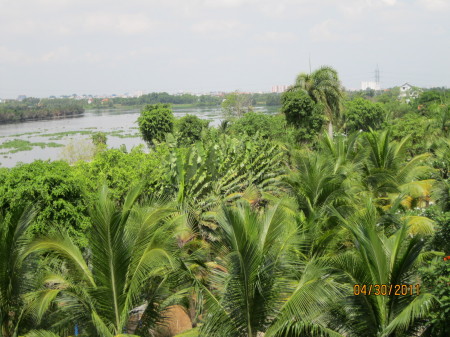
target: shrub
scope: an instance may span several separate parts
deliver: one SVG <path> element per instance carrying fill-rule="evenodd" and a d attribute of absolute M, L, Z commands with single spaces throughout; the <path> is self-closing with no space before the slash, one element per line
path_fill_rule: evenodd
<path fill-rule="evenodd" d="M 107 141 L 107 137 L 105 133 L 103 132 L 99 132 L 92 134 L 91 138 L 94 145 L 97 146 L 106 145 Z"/>
<path fill-rule="evenodd" d="M 155 104 L 151 105 L 146 105 L 142 111 L 138 121 L 140 131 L 144 140 L 150 145 L 154 144 L 155 141 L 159 142 L 164 141 L 166 134 L 173 132 L 174 118 L 170 105 L 166 104 Z"/>
<path fill-rule="evenodd" d="M 322 129 L 325 119 L 322 106 L 313 101 L 305 91 L 288 91 L 283 94 L 281 98 L 282 107 L 281 112 L 285 114 L 287 123 L 293 126 L 297 129 L 297 141 L 311 141 L 317 134 Z"/>
<path fill-rule="evenodd" d="M 258 131 L 260 135 L 266 138 L 272 133 L 272 116 L 261 113 L 249 112 L 244 114 L 242 118 L 235 120 L 231 125 L 229 131 L 233 134 L 239 135 L 246 134 L 249 136 L 254 136 Z"/>
<path fill-rule="evenodd" d="M 208 127 L 209 122 L 202 120 L 196 116 L 192 115 L 187 115 L 177 120 L 176 124 L 178 132 L 177 135 L 177 141 L 180 146 L 185 145 L 190 145 L 200 140 L 203 129 Z"/>
<path fill-rule="evenodd" d="M 369 128 L 378 129 L 382 125 L 386 112 L 382 104 L 380 103 L 374 103 L 368 100 L 361 98 L 357 98 L 353 100 L 346 103 L 346 108 L 344 113 L 346 125 L 346 129 L 350 132 L 356 131 L 358 130 L 369 131 Z"/>

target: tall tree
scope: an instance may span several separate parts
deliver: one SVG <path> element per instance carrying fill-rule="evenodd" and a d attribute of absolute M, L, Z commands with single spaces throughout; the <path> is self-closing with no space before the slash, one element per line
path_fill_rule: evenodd
<path fill-rule="evenodd" d="M 305 73 L 302 73 L 298 75 L 295 83 L 291 90 L 303 90 L 317 103 L 323 104 L 324 112 L 328 120 L 328 132 L 331 138 L 333 135 L 333 123 L 336 117 L 339 116 L 341 109 L 341 103 L 343 96 L 343 90 L 336 70 L 329 66 L 323 66 L 309 74 Z"/>

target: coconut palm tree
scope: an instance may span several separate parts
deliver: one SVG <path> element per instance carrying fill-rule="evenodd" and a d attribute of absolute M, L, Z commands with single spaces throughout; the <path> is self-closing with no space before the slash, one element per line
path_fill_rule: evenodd
<path fill-rule="evenodd" d="M 286 178 L 286 181 L 290 187 L 292 195 L 296 200 L 300 211 L 304 213 L 307 219 L 311 222 L 316 222 L 325 218 L 329 206 L 334 205 L 342 204 L 346 198 L 347 194 L 343 187 L 344 175 L 335 172 L 334 164 L 330 157 L 311 152 L 294 153 L 292 158 L 294 168 Z"/>
<path fill-rule="evenodd" d="M 409 159 L 407 157 L 405 145 L 409 137 L 404 138 L 399 142 L 391 141 L 389 129 L 379 133 L 371 130 L 365 137 L 365 144 L 369 150 L 368 157 L 363 170 L 363 177 L 362 181 L 366 190 L 371 191 L 373 195 L 377 200 L 375 202 L 380 206 L 387 209 L 391 206 L 392 200 L 397 198 L 400 192 L 405 196 L 416 197 L 422 196 L 425 197 L 429 196 L 432 181 L 419 181 L 420 176 L 430 171 L 429 167 L 423 164 L 424 160 L 428 158 L 430 154 L 421 154 Z"/>
<path fill-rule="evenodd" d="M 27 231 L 37 212 L 29 205 L 24 205 L 13 210 L 8 219 L 0 215 L 0 337 L 13 337 L 17 336 L 19 326 L 24 315 L 26 307 L 23 301 L 22 296 L 26 291 L 30 291 L 30 275 L 28 275 L 30 264 L 25 259 L 25 251 L 30 241 L 31 237 Z"/>
<path fill-rule="evenodd" d="M 342 308 L 341 319 L 346 324 L 350 336 L 384 337 L 395 336 L 406 332 L 409 337 L 412 330 L 420 325 L 420 319 L 424 317 L 436 302 L 433 296 L 420 290 L 419 280 L 416 275 L 417 269 L 429 253 L 423 252 L 425 242 L 422 235 L 413 233 L 418 232 L 428 232 L 429 228 L 414 229 L 398 218 L 396 225 L 398 229 L 391 235 L 386 234 L 382 226 L 379 226 L 380 218 L 373 204 L 369 199 L 364 208 L 357 208 L 352 216 L 342 216 L 338 211 L 334 212 L 342 224 L 352 235 L 354 244 L 353 248 L 338 254 L 329 261 L 342 273 L 350 286 L 358 285 L 357 292 L 365 285 L 365 293 L 355 296 L 353 290 L 348 290 L 349 295 Z M 408 290 L 408 296 L 399 294 L 395 285 L 412 285 Z M 431 224 L 422 222 L 420 226 L 426 227 Z M 380 286 L 387 285 L 385 289 Z"/>
<path fill-rule="evenodd" d="M 294 248 L 298 245 L 297 227 L 295 223 L 278 203 L 270 207 L 264 212 L 255 211 L 248 202 L 242 201 L 235 206 L 223 206 L 217 218 L 220 230 L 220 240 L 216 245 L 217 256 L 211 266 L 212 272 L 207 284 L 200 283 L 194 276 L 195 285 L 205 300 L 205 311 L 199 336 L 242 336 L 249 337 L 264 336 L 277 336 L 287 330 L 297 328 L 305 332 L 318 331 L 324 335 L 340 335 L 327 328 L 322 317 L 332 300 L 339 298 L 340 288 L 332 279 L 327 277 L 327 270 L 317 259 L 309 262 L 299 260 Z"/>
<path fill-rule="evenodd" d="M 146 302 L 146 298 L 141 296 L 150 279 L 163 284 L 165 274 L 172 262 L 171 252 L 172 238 L 172 221 L 168 221 L 176 210 L 169 205 L 152 202 L 145 206 L 135 205 L 139 194 L 139 189 L 135 188 L 129 192 L 122 206 L 118 207 L 109 196 L 108 190 L 104 187 L 100 190 L 97 200 L 89 212 L 92 223 L 89 235 L 90 245 L 87 252 L 89 257 L 85 258 L 81 250 L 67 235 L 61 234 L 36 240 L 28 249 L 27 253 L 36 252 L 45 252 L 52 253 L 60 259 L 60 268 L 52 268 L 44 279 L 42 289 L 29 295 L 28 300 L 36 318 L 40 320 L 52 303 L 57 303 L 58 311 L 64 313 L 55 327 L 72 326 L 76 323 L 91 336 L 110 337 L 119 335 L 126 329 L 131 309 Z M 153 303 L 148 303 L 148 309 L 154 308 Z"/>
<path fill-rule="evenodd" d="M 322 103 L 325 110 L 324 112 L 328 119 L 328 132 L 330 137 L 333 138 L 333 123 L 335 118 L 339 116 L 341 109 L 341 102 L 343 98 L 343 93 L 342 88 L 337 71 L 333 68 L 329 66 L 323 66 L 309 74 L 305 73 L 302 73 L 298 75 L 295 83 L 291 90 L 304 90 L 317 103 Z"/>

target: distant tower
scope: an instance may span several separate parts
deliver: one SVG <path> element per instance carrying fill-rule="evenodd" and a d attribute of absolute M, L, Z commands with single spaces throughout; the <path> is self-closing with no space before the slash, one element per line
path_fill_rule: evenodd
<path fill-rule="evenodd" d="M 380 74 L 378 64 L 377 65 L 375 71 L 375 81 L 377 89 L 379 90 L 381 89 L 380 84 Z"/>

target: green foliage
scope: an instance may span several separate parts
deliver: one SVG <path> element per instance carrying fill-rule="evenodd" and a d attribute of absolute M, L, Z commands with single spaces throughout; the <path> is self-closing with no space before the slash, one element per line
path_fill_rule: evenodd
<path fill-rule="evenodd" d="M 249 112 L 253 110 L 252 105 L 252 97 L 246 94 L 242 94 L 238 92 L 234 92 L 226 95 L 222 103 L 222 109 L 225 116 L 232 117 L 240 117 L 244 114 Z"/>
<path fill-rule="evenodd" d="M 99 152 L 90 163 L 80 162 L 75 166 L 74 173 L 83 183 L 86 187 L 90 197 L 105 183 L 111 190 L 111 196 L 117 201 L 122 201 L 129 189 L 129 187 L 138 183 L 142 183 L 145 194 L 151 194 L 161 190 L 168 178 L 168 173 L 162 164 L 164 158 L 167 154 L 167 148 L 163 145 L 155 147 L 151 154 L 146 154 L 141 147 L 133 148 L 129 154 L 118 149 L 109 149 Z"/>
<path fill-rule="evenodd" d="M 441 257 L 431 262 L 431 263 L 428 267 L 421 270 L 421 274 L 424 286 L 422 291 L 428 291 L 436 296 L 439 302 L 439 305 L 435 307 L 429 315 L 430 319 L 429 325 L 427 331 L 427 336 L 440 337 L 445 337 L 450 335 L 450 327 L 448 323 L 448 317 L 450 314 L 450 259 L 445 260 Z"/>
<path fill-rule="evenodd" d="M 0 335 L 3 337 L 11 337 L 16 336 L 22 319 L 26 310 L 26 306 L 23 297 L 26 292 L 31 290 L 31 286 L 33 282 L 29 282 L 27 273 L 33 272 L 33 266 L 25 261 L 24 251 L 27 247 L 30 241 L 28 230 L 36 215 L 36 210 L 31 207 L 30 204 L 23 203 L 10 211 L 6 219 L 0 212 Z"/>
<path fill-rule="evenodd" d="M 339 292 L 327 275 L 326 268 L 313 261 L 297 269 L 290 251 L 295 249 L 297 234 L 297 228 L 281 205 L 277 204 L 267 209 L 264 215 L 254 211 L 248 203 L 242 202 L 235 207 L 222 207 L 217 217 L 219 228 L 221 247 L 221 255 L 214 261 L 212 275 L 208 278 L 209 287 L 195 280 L 195 285 L 203 295 L 207 312 L 204 324 L 200 328 L 201 336 L 253 337 L 262 334 L 266 336 L 276 336 L 289 325 L 307 323 L 306 332 L 317 330 L 326 331 L 323 320 L 317 319 L 322 311 L 330 302 L 330 298 L 339 298 Z"/>
<path fill-rule="evenodd" d="M 267 96 L 266 103 L 267 106 L 277 106 L 281 105 L 281 95 L 279 94 L 271 94 Z"/>
<path fill-rule="evenodd" d="M 234 135 L 237 136 L 243 135 L 252 136 L 256 135 L 258 133 L 261 137 L 266 138 L 272 138 L 272 139 L 280 137 L 286 132 L 286 122 L 284 116 L 280 115 L 274 116 L 261 113 L 253 112 L 249 112 L 242 117 L 233 121 L 232 122 L 229 128 L 229 132 Z"/>
<path fill-rule="evenodd" d="M 206 129 L 208 126 L 208 121 L 202 120 L 196 116 L 189 114 L 181 118 L 176 121 L 177 135 L 177 140 L 179 145 L 182 146 L 189 145 L 193 144 L 201 139 L 203 129 Z"/>
<path fill-rule="evenodd" d="M 142 136 L 145 141 L 150 145 L 156 142 L 160 142 L 164 141 L 167 133 L 172 133 L 174 124 L 174 117 L 169 105 L 167 104 L 156 104 L 152 105 L 146 105 L 142 111 L 140 116 L 138 119 L 139 128 Z"/>
<path fill-rule="evenodd" d="M 445 212 L 441 212 L 438 208 L 434 207 L 428 209 L 424 214 L 435 222 L 435 231 L 431 240 L 429 249 L 431 250 L 444 252 L 446 255 L 450 255 L 450 211 Z"/>
<path fill-rule="evenodd" d="M 321 130 L 325 121 L 325 118 L 323 114 L 323 109 L 320 104 L 316 104 L 305 91 L 288 91 L 282 95 L 281 101 L 282 105 L 281 112 L 285 114 L 287 123 L 294 126 L 297 130 L 297 137 L 299 141 L 311 141 Z"/>
<path fill-rule="evenodd" d="M 449 93 L 447 90 L 446 92 L 441 90 L 432 89 L 430 90 L 426 90 L 420 93 L 420 94 L 415 103 L 420 106 L 421 105 L 423 105 L 427 106 L 433 103 L 439 103 L 441 104 L 446 102 L 450 97 Z"/>
<path fill-rule="evenodd" d="M 83 180 L 76 176 L 67 163 L 60 161 L 50 162 L 36 161 L 30 164 L 26 164 L 9 169 L 0 169 L 0 209 L 5 211 L 13 209 L 27 202 L 35 204 L 39 207 L 40 211 L 33 224 L 32 229 L 34 233 L 41 234 L 62 230 L 66 231 L 76 239 L 81 245 L 86 245 L 85 230 L 90 224 L 86 216 L 86 205 L 83 200 Z"/>
<path fill-rule="evenodd" d="M 22 101 L 13 101 L 11 100 L 4 103 L 0 104 L 0 123 L 6 123 L 36 119 L 60 117 L 76 115 L 84 113 L 84 110 L 80 102 L 72 100 L 42 100 L 34 98 L 28 98 Z"/>
<path fill-rule="evenodd" d="M 346 129 L 350 132 L 360 130 L 367 131 L 371 128 L 375 130 L 376 129 L 380 128 L 386 115 L 383 105 L 379 103 L 372 103 L 371 101 L 361 98 L 357 98 L 353 100 L 346 103 L 345 106 L 344 116 Z"/>
<path fill-rule="evenodd" d="M 328 128 L 329 136 L 333 138 L 333 124 L 340 115 L 342 102 L 344 95 L 337 71 L 333 68 L 329 66 L 323 66 L 310 73 L 302 73 L 298 75 L 294 86 L 289 90 L 294 91 L 304 91 L 315 103 L 319 104 L 322 113 L 326 116 L 328 123 Z"/>
<path fill-rule="evenodd" d="M 81 161 L 72 166 L 64 162 L 38 162 L 0 170 L 0 212 L 6 215 L 0 222 L 0 324 L 7 327 L 0 336 L 15 337 L 28 332 L 28 336 L 69 336 L 76 322 L 83 336 L 125 336 L 125 332 L 141 336 L 156 335 L 167 322 L 166 309 L 174 305 L 186 310 L 194 329 L 183 334 L 206 337 L 389 336 L 448 336 L 446 316 L 449 312 L 449 260 L 430 260 L 441 253 L 450 254 L 449 210 L 450 204 L 448 121 L 448 105 L 431 100 L 422 107 L 398 102 L 396 91 L 375 93 L 370 102 L 362 98 L 372 93 L 354 93 L 341 120 L 339 116 L 342 93 L 336 71 L 326 66 L 311 74 L 301 74 L 292 88 L 283 95 L 265 94 L 231 95 L 229 102 L 232 116 L 218 128 L 210 128 L 196 116 L 187 116 L 175 121 L 166 103 L 206 104 L 222 98 L 150 94 L 128 100 L 111 99 L 114 103 L 145 102 L 164 103 L 145 108 L 138 122 L 150 130 L 147 142 L 154 145 L 147 151 L 143 147 L 95 150 L 91 162 Z M 420 285 L 420 294 L 401 296 L 353 295 L 353 285 L 393 284 Z M 250 105 L 267 103 L 281 96 L 283 113 L 275 116 L 247 111 Z M 366 132 L 318 134 L 327 120 L 336 124 L 346 120 L 348 130 L 370 129 Z M 34 221 L 22 210 L 33 202 L 38 210 Z M 140 317 L 142 325 L 134 332 L 129 316 Z M 85 130 L 54 134 L 55 139 L 73 133 L 94 134 Z M 373 131 L 385 118 L 384 130 Z M 30 99 L 27 104 L 37 104 L 38 100 Z M 121 129 L 110 134 L 122 136 Z M 105 135 L 97 134 L 99 144 Z"/>
<path fill-rule="evenodd" d="M 397 118 L 390 121 L 385 124 L 385 127 L 390 127 L 393 139 L 399 140 L 405 137 L 409 137 L 405 146 L 410 154 L 410 155 L 414 155 L 423 153 L 427 151 L 427 144 L 428 136 L 430 133 L 427 127 L 428 125 L 428 119 L 415 113 L 410 113 L 405 115 L 401 118 Z"/>
<path fill-rule="evenodd" d="M 106 145 L 107 141 L 107 137 L 105 133 L 103 132 L 99 132 L 92 134 L 91 138 L 94 145 L 98 147 L 98 146 L 102 146 Z"/>
<path fill-rule="evenodd" d="M 29 151 L 33 149 L 33 147 L 38 147 L 42 148 L 49 147 L 63 147 L 64 145 L 58 143 L 52 142 L 47 143 L 41 142 L 33 143 L 29 141 L 19 139 L 16 139 L 12 140 L 6 141 L 0 144 L 0 150 L 1 150 L 5 149 L 10 151 L 4 152 L 0 152 L 0 154 L 13 153 L 19 152 L 22 151 Z"/>
<path fill-rule="evenodd" d="M 137 206 L 136 201 L 140 193 L 139 188 L 133 188 L 127 195 L 123 204 L 119 206 L 110 198 L 107 189 L 103 187 L 89 211 L 90 220 L 93 224 L 89 231 L 89 239 L 90 260 L 86 261 L 79 247 L 68 237 L 60 233 L 35 240 L 27 250 L 27 254 L 41 252 L 57 254 L 65 261 L 65 271 L 58 268 L 52 268 L 43 284 L 57 279 L 59 286 L 55 289 L 44 287 L 31 295 L 32 299 L 30 309 L 39 321 L 52 303 L 66 304 L 56 307 L 65 314 L 65 319 L 55 322 L 57 326 L 63 327 L 72 321 L 77 321 L 86 334 L 112 337 L 122 333 L 128 322 L 130 311 L 138 305 L 140 300 L 139 295 L 143 286 L 153 279 L 157 279 L 161 287 L 165 279 L 159 277 L 174 265 L 171 250 L 173 237 L 169 233 L 174 224 L 169 220 L 176 210 L 170 205 L 152 201 L 144 206 Z"/>

